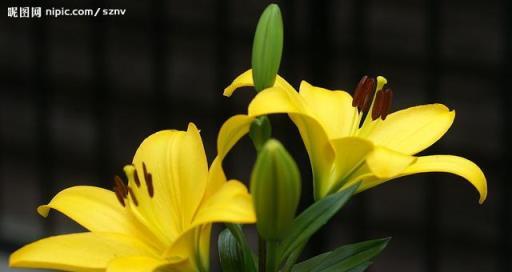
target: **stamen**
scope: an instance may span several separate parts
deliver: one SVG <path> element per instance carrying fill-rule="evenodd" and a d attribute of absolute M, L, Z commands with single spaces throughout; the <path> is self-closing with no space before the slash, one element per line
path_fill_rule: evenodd
<path fill-rule="evenodd" d="M 123 182 L 122 178 L 116 175 L 114 177 L 115 187 L 119 188 L 119 189 L 123 196 L 124 198 L 128 194 L 125 183 Z"/>
<path fill-rule="evenodd" d="M 134 177 L 134 181 L 137 187 L 140 187 L 141 183 L 139 179 L 137 170 L 134 167 L 134 171 L 133 173 Z"/>
<path fill-rule="evenodd" d="M 142 163 L 143 169 L 144 179 L 146 183 L 147 188 L 149 196 L 152 197 L 153 197 L 154 193 L 154 189 L 152 180 L 152 176 L 148 171 L 146 166 L 144 162 Z"/>
<path fill-rule="evenodd" d="M 116 184 L 113 189 L 114 189 L 115 194 L 120 204 L 124 207 L 126 206 L 124 196 L 123 198 L 123 193 L 121 191 L 122 189 Z"/>
<path fill-rule="evenodd" d="M 379 118 L 381 114 L 383 108 L 383 104 L 384 100 L 383 97 L 383 93 L 382 91 L 378 91 L 375 98 L 374 104 L 372 109 L 371 116 L 372 120 L 375 120 Z"/>
<path fill-rule="evenodd" d="M 147 176 L 145 179 L 148 192 L 149 196 L 152 198 L 154 195 L 154 189 L 153 185 L 152 176 L 149 172 Z"/>
<path fill-rule="evenodd" d="M 131 187 L 128 187 L 128 191 L 131 197 L 133 202 L 136 205 L 134 206 L 138 206 L 138 202 L 133 191 Z"/>
<path fill-rule="evenodd" d="M 364 76 L 357 85 L 352 105 L 355 107 L 357 107 L 360 112 L 363 111 L 367 111 L 369 102 L 373 96 L 373 94 L 375 87 L 375 79 L 372 78 L 367 76 Z"/>
<path fill-rule="evenodd" d="M 382 110 L 381 115 L 382 120 L 385 120 L 390 111 L 391 107 L 393 94 L 392 89 L 388 88 L 384 91 L 384 99 L 383 106 Z"/>
<path fill-rule="evenodd" d="M 357 107 L 359 104 L 360 99 L 361 101 L 362 88 L 368 77 L 367 75 L 364 75 L 360 80 L 357 85 L 354 92 L 353 100 L 352 105 L 353 107 Z"/>
<path fill-rule="evenodd" d="M 143 175 L 145 179 L 146 179 L 146 178 L 148 174 L 147 168 L 144 162 L 142 162 L 143 170 Z"/>
<path fill-rule="evenodd" d="M 374 91 L 375 89 L 375 79 L 371 78 L 369 78 L 365 84 L 364 88 L 365 92 L 363 96 L 363 99 L 360 106 L 362 112 L 363 111 L 368 111 L 370 103 L 371 99 L 372 101 Z"/>

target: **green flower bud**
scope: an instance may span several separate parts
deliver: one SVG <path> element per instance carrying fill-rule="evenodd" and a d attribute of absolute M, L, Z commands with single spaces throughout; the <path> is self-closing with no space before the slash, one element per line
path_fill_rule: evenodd
<path fill-rule="evenodd" d="M 250 128 L 249 134 L 252 140 L 257 151 L 259 152 L 264 144 L 270 139 L 271 135 L 272 129 L 269 118 L 266 116 L 260 116 L 252 121 Z"/>
<path fill-rule="evenodd" d="M 280 65 L 283 46 L 283 24 L 280 10 L 277 4 L 270 4 L 264 11 L 258 22 L 254 38 L 252 54 L 252 72 L 255 88 L 257 92 L 274 85 L 275 79 Z"/>
<path fill-rule="evenodd" d="M 269 139 L 262 148 L 259 154 L 252 173 L 250 186 L 257 218 L 257 228 L 261 237 L 268 241 L 278 241 L 284 238 L 292 225 L 299 202 L 301 187 L 300 174 L 296 163 L 280 142 L 274 139 Z"/>

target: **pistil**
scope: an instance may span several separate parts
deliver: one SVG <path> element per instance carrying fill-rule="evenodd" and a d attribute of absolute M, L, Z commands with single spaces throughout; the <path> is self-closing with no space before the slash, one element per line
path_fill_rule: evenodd
<path fill-rule="evenodd" d="M 136 196 L 135 198 L 135 194 L 130 186 L 129 188 L 128 186 L 128 191 L 133 203 L 134 203 L 135 206 L 138 206 L 138 202 Z"/>

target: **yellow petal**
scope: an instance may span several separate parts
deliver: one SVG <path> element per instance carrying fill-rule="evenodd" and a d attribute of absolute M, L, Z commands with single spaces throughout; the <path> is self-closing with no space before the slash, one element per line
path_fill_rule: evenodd
<path fill-rule="evenodd" d="M 349 177 L 362 165 L 363 165 L 367 156 L 374 148 L 371 142 L 359 137 L 346 137 L 344 138 L 331 140 L 331 143 L 335 151 L 334 167 L 328 180 L 323 184 L 317 184 L 316 187 L 320 189 L 317 199 L 324 197 L 329 194 L 337 191 L 342 187 L 343 183 L 347 182 Z"/>
<path fill-rule="evenodd" d="M 236 89 L 243 87 L 247 87 L 254 86 L 252 75 L 252 70 L 248 70 L 237 77 L 229 86 L 225 88 L 223 95 L 229 97 L 231 96 Z M 274 86 L 280 87 L 293 90 L 293 88 L 288 82 L 278 75 L 277 74 L 276 80 L 274 84 Z"/>
<path fill-rule="evenodd" d="M 96 233 L 88 232 L 84 233 L 71 234 L 49 237 L 29 244 L 18 250 L 11 255 L 8 264 L 12 267 L 54 269 L 60 270 L 85 272 L 94 271 L 104 271 L 111 260 L 117 257 L 128 256 L 142 256 L 157 257 L 159 254 L 139 240 L 126 235 L 107 233 Z"/>
<path fill-rule="evenodd" d="M 298 93 L 294 92 L 289 92 L 284 89 L 276 87 L 272 87 L 262 91 L 253 99 L 249 105 L 248 112 L 249 116 L 256 116 L 277 113 L 298 113 L 302 114 L 311 115 L 307 108 L 304 100 Z M 311 116 L 312 118 L 315 116 Z"/>
<path fill-rule="evenodd" d="M 189 229 L 182 233 L 166 251 L 163 256 L 187 256 L 197 266 L 201 266 L 207 268 L 209 265 L 209 245 L 210 239 L 211 223 L 218 222 L 249 223 L 254 223 L 256 220 L 251 197 L 246 188 L 243 184 L 237 181 L 230 181 L 224 183 L 219 190 L 209 197 L 204 199 Z"/>
<path fill-rule="evenodd" d="M 252 203 L 251 195 L 249 194 L 245 185 L 237 181 L 232 180 L 226 183 L 213 195 L 207 199 L 202 204 L 194 220 L 194 225 L 199 225 L 208 223 L 219 222 L 248 223 L 254 223 L 256 220 Z"/>
<path fill-rule="evenodd" d="M 309 109 L 313 112 L 317 119 L 322 125 L 326 131 L 330 139 L 346 137 L 350 135 L 353 127 L 357 113 L 356 107 L 352 107 L 352 99 L 351 95 L 344 91 L 335 91 L 313 86 L 303 80 L 300 86 L 300 94 L 308 104 Z"/>
<path fill-rule="evenodd" d="M 249 132 L 250 127 L 251 123 L 255 118 L 250 116 L 244 115 L 235 115 L 224 122 L 218 134 L 217 145 L 217 154 L 222 160 L 225 156 L 230 150 L 239 140 L 242 137 Z"/>
<path fill-rule="evenodd" d="M 146 256 L 129 256 L 127 257 L 122 257 L 116 258 L 108 264 L 107 272 L 137 272 L 178 271 L 185 271 L 183 266 L 187 259 L 175 258 L 170 260 L 166 260 L 154 258 Z"/>
<path fill-rule="evenodd" d="M 376 177 L 381 178 L 387 178 L 392 177 L 397 175 L 413 163 L 416 159 L 416 157 L 400 153 L 384 147 L 375 146 L 374 150 L 367 156 L 366 161 L 369 169 Z"/>
<path fill-rule="evenodd" d="M 442 137 L 452 124 L 455 116 L 455 111 L 450 111 L 446 106 L 439 104 L 432 104 L 413 107 L 390 114 L 386 120 L 376 123 L 367 136 L 371 140 L 377 145 L 381 145 L 401 153 L 412 155 L 426 149 Z"/>
<path fill-rule="evenodd" d="M 270 88 L 262 91 L 253 99 L 249 106 L 249 115 L 254 116 L 277 113 L 287 113 L 290 117 L 297 127 L 302 138 L 309 156 L 311 162 L 315 184 L 323 183 L 328 177 L 334 157 L 334 151 L 331 145 L 324 129 L 320 123 L 308 109 L 303 98 L 299 94 L 288 92 L 280 88 Z M 315 195 L 319 197 L 320 193 L 319 188 L 315 188 Z"/>
<path fill-rule="evenodd" d="M 426 156 L 417 157 L 414 163 L 411 164 L 395 176 L 386 178 L 379 178 L 372 174 L 367 165 L 366 165 L 359 170 L 343 188 L 345 188 L 359 181 L 363 181 L 361 185 L 358 189 L 358 192 L 363 191 L 381 184 L 395 178 L 419 173 L 438 172 L 443 172 L 457 175 L 465 179 L 473 185 L 480 195 L 479 202 L 480 204 L 484 202 L 487 196 L 487 184 L 485 176 L 481 169 L 476 164 L 471 161 L 461 157 L 450 155 L 432 155 Z"/>
<path fill-rule="evenodd" d="M 203 269 L 201 271 L 210 271 L 210 248 L 211 234 L 212 224 L 204 224 L 197 228 L 196 235 L 196 250 L 199 261 L 198 261 Z"/>
<path fill-rule="evenodd" d="M 39 206 L 37 210 L 44 217 L 48 216 L 49 210 L 54 209 L 59 211 L 87 229 L 94 232 L 108 232 L 117 233 L 140 237 L 146 237 L 146 240 L 151 243 L 156 247 L 162 247 L 157 238 L 135 219 L 130 212 L 119 203 L 115 195 L 112 191 L 106 190 L 98 187 L 88 186 L 76 186 L 64 190 L 60 192 L 46 205 Z"/>
<path fill-rule="evenodd" d="M 325 132 L 318 122 L 306 115 L 298 114 L 290 114 L 290 117 L 297 127 L 304 143 L 309 157 L 312 170 L 314 185 L 314 194 L 316 199 L 319 199 L 322 193 L 322 189 L 317 187 L 322 183 L 327 182 L 326 180 L 330 178 L 330 171 L 332 167 L 335 156 L 333 147 L 329 141 Z"/>
<path fill-rule="evenodd" d="M 209 271 L 209 257 L 211 226 L 211 224 L 205 224 L 190 229 L 177 238 L 177 240 L 164 252 L 163 257 L 166 258 L 183 258 L 186 256 L 188 262 L 180 264 L 180 269 L 177 271 Z"/>
<path fill-rule="evenodd" d="M 249 132 L 250 125 L 255 118 L 245 115 L 235 115 L 224 122 L 218 134 L 217 143 L 217 155 L 210 167 L 207 186 L 204 198 L 207 198 L 220 189 L 227 180 L 222 167 L 222 161 L 227 154 L 231 149 L 240 139 L 242 137 Z"/>
<path fill-rule="evenodd" d="M 188 228 L 205 192 L 208 176 L 208 167 L 204 149 L 198 129 L 191 122 L 186 132 L 169 130 L 157 132 L 145 139 L 138 149 L 134 157 L 133 162 L 138 171 L 139 179 L 143 181 L 143 163 L 147 166 L 147 170 L 152 176 L 154 191 L 154 196 L 150 197 L 144 183 L 139 189 L 135 184 L 131 183 L 139 202 L 136 208 L 152 225 L 157 226 L 161 234 L 165 236 L 168 241 L 172 241 L 181 233 Z"/>
<path fill-rule="evenodd" d="M 399 176 L 404 176 L 418 173 L 433 172 L 443 172 L 455 174 L 469 181 L 476 189 L 480 193 L 479 203 L 482 204 L 485 200 L 487 196 L 487 185 L 486 178 L 483 172 L 476 164 L 469 160 L 461 157 L 450 155 L 432 155 L 430 156 L 426 156 L 418 157 L 417 161 L 402 172 Z"/>
<path fill-rule="evenodd" d="M 208 198 L 219 190 L 227 180 L 224 171 L 222 167 L 222 160 L 220 157 L 216 157 L 213 162 L 210 168 L 207 185 L 204 196 L 203 197 L 203 201 Z"/>

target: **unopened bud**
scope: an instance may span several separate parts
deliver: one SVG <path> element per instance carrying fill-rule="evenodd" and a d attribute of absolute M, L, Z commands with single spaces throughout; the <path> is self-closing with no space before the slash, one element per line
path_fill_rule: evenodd
<path fill-rule="evenodd" d="M 270 4 L 263 12 L 258 22 L 253 42 L 252 57 L 252 74 L 255 88 L 257 92 L 274 85 L 275 79 L 280 65 L 283 46 L 283 24 L 280 10 L 277 4 Z"/>
<path fill-rule="evenodd" d="M 274 139 L 270 139 L 265 144 L 260 151 L 252 173 L 250 186 L 257 218 L 257 228 L 260 235 L 267 241 L 278 241 L 284 238 L 292 225 L 299 202 L 301 187 L 300 174 L 296 163 L 280 142 Z"/>

